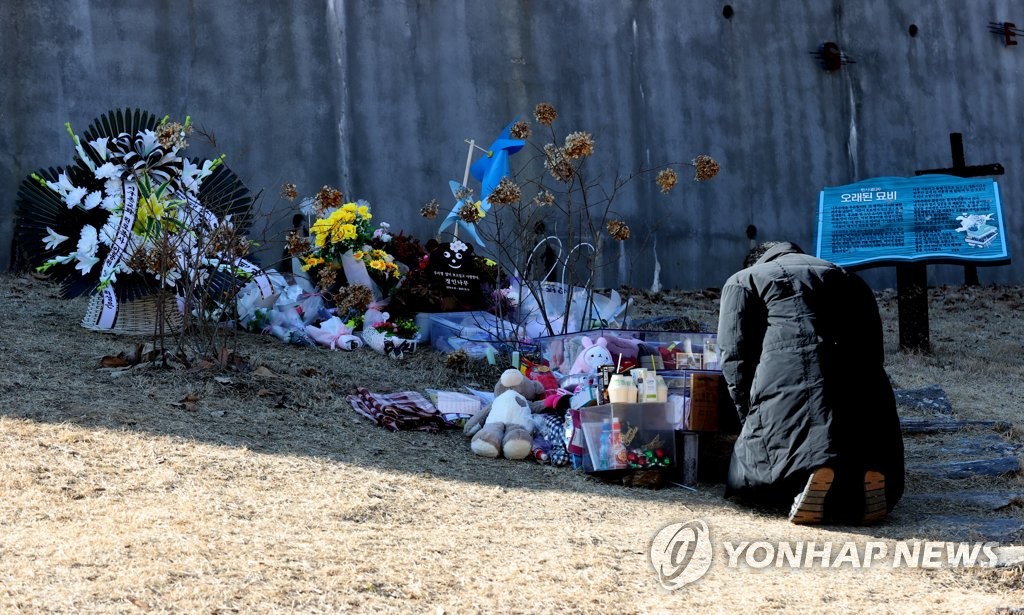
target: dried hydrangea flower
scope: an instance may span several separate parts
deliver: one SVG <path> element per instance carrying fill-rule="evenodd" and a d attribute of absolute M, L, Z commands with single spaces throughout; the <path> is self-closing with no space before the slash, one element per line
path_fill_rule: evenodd
<path fill-rule="evenodd" d="M 552 144 L 548 144 L 544 146 L 545 157 L 544 166 L 556 180 L 564 182 L 569 182 L 575 174 L 574 170 L 571 164 L 566 157 L 562 149 Z"/>
<path fill-rule="evenodd" d="M 555 200 L 555 196 L 550 191 L 545 189 L 537 194 L 533 199 L 533 203 L 539 206 L 550 206 L 554 204 Z"/>
<path fill-rule="evenodd" d="M 232 241 L 229 246 L 229 252 L 233 257 L 242 258 L 248 256 L 252 249 L 252 242 L 244 235 L 235 234 L 232 238 Z"/>
<path fill-rule="evenodd" d="M 298 193 L 296 184 L 292 183 L 286 183 L 282 185 L 281 194 L 282 197 L 290 201 L 294 201 L 298 197 Z"/>
<path fill-rule="evenodd" d="M 330 267 L 322 267 L 318 274 L 318 286 L 324 290 L 330 289 L 337 281 L 336 270 Z"/>
<path fill-rule="evenodd" d="M 146 249 L 142 247 L 137 247 L 132 253 L 126 264 L 134 271 L 143 271 L 147 269 L 148 255 Z"/>
<path fill-rule="evenodd" d="M 512 126 L 510 130 L 510 134 L 513 138 L 525 140 L 531 136 L 531 129 L 529 123 L 523 120 L 517 120 Z"/>
<path fill-rule="evenodd" d="M 439 209 L 439 203 L 436 198 L 431 200 L 420 209 L 420 215 L 427 219 L 434 219 L 437 217 Z"/>
<path fill-rule="evenodd" d="M 458 188 L 454 194 L 457 201 L 462 201 L 468 199 L 472 200 L 472 197 L 474 193 L 472 189 L 463 185 Z"/>
<path fill-rule="evenodd" d="M 286 236 L 286 249 L 289 255 L 294 256 L 308 252 L 311 247 L 310 239 L 301 235 L 296 230 L 290 230 Z"/>
<path fill-rule="evenodd" d="M 557 117 L 557 112 L 553 106 L 548 103 L 540 103 L 535 106 L 534 113 L 535 119 L 542 125 L 549 126 L 554 122 Z"/>
<path fill-rule="evenodd" d="M 610 220 L 607 224 L 607 228 L 610 236 L 617 241 L 624 241 L 630 238 L 630 230 L 627 224 L 620 220 Z"/>
<path fill-rule="evenodd" d="M 567 135 L 563 149 L 565 157 L 570 160 L 574 160 L 592 155 L 594 150 L 594 144 L 592 136 L 588 132 L 577 131 Z"/>
<path fill-rule="evenodd" d="M 465 369 L 469 366 L 469 357 L 465 350 L 460 349 L 449 353 L 445 358 L 444 363 L 445 369 L 456 371 L 461 371 Z"/>
<path fill-rule="evenodd" d="M 177 263 L 177 259 L 173 249 L 165 240 L 152 247 L 148 252 L 146 259 L 146 268 L 150 273 L 159 274 L 168 271 L 173 271 L 176 267 Z"/>
<path fill-rule="evenodd" d="M 343 194 L 340 190 L 328 185 L 324 185 L 317 193 L 314 199 L 315 207 L 319 215 L 329 210 L 334 209 L 341 206 L 343 202 Z"/>
<path fill-rule="evenodd" d="M 675 170 L 667 167 L 659 172 L 656 178 L 656 183 L 660 188 L 662 193 L 668 193 L 678 184 L 678 176 Z"/>
<path fill-rule="evenodd" d="M 708 155 L 699 155 L 691 162 L 696 169 L 695 181 L 704 181 L 714 177 L 720 172 L 720 164 Z"/>
<path fill-rule="evenodd" d="M 213 229 L 209 236 L 206 249 L 208 256 L 213 257 L 220 255 L 230 255 L 238 257 L 245 256 L 249 251 L 250 246 L 247 238 L 243 235 L 238 234 L 237 230 L 229 224 L 222 223 Z"/>
<path fill-rule="evenodd" d="M 470 224 L 474 224 L 482 218 L 480 210 L 475 204 L 465 203 L 459 210 L 458 214 L 460 219 L 465 222 Z"/>
<path fill-rule="evenodd" d="M 362 284 L 355 284 L 343 287 L 334 295 L 334 300 L 339 313 L 344 313 L 351 309 L 361 313 L 366 311 L 370 305 L 374 300 L 373 292 L 370 288 Z"/>
<path fill-rule="evenodd" d="M 171 151 L 186 147 L 187 143 L 186 137 L 191 131 L 191 126 L 186 130 L 179 122 L 172 122 L 161 125 L 157 129 L 157 140 L 164 149 Z"/>
<path fill-rule="evenodd" d="M 501 179 L 499 183 L 487 197 L 488 202 L 495 205 L 504 205 L 516 203 L 521 199 L 521 188 L 507 176 Z"/>

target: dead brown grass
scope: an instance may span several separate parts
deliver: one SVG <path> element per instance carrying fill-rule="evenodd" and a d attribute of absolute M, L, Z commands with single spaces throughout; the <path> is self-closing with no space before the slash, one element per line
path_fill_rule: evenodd
<path fill-rule="evenodd" d="M 132 340 L 87 332 L 78 325 L 85 302 L 57 300 L 52 287 L 24 276 L 0 275 L 0 355 L 6 360 L 0 379 L 0 612 L 261 612 L 600 613 L 695 612 L 985 612 L 1024 605 L 1019 569 L 994 572 L 871 568 L 863 570 L 730 570 L 719 559 L 702 580 L 674 594 L 661 589 L 647 559 L 650 539 L 665 523 L 703 518 L 717 540 L 891 540 L 942 537 L 916 510 L 900 508 L 886 524 L 871 528 L 798 528 L 775 516 L 742 509 L 721 498 L 721 486 L 650 491 L 604 485 L 570 470 L 472 456 L 460 434 L 391 433 L 377 428 L 351 410 L 343 396 L 356 384 L 385 392 L 469 383 L 488 388 L 494 375 L 483 369 L 463 376 L 446 372 L 435 354 L 425 351 L 393 363 L 367 350 L 350 353 L 288 347 L 271 338 L 241 334 L 233 348 L 261 371 L 137 370 L 124 373 L 98 370 L 98 357 L 130 349 Z M 890 292 L 879 299 L 887 325 L 890 373 L 901 388 L 940 384 L 962 418 L 994 418 L 1020 424 L 1020 394 L 1024 381 L 1019 313 L 1024 297 L 1020 289 L 988 288 L 933 291 L 931 319 L 934 356 L 908 356 L 896 351 L 895 301 Z M 645 314 L 679 314 L 714 324 L 718 320 L 714 293 L 672 293 L 644 300 Z M 911 475 L 910 492 L 963 489 L 963 484 Z M 923 459 L 933 444 L 908 443 L 908 461 Z M 1005 478 L 981 485 L 1020 489 L 1019 479 Z"/>

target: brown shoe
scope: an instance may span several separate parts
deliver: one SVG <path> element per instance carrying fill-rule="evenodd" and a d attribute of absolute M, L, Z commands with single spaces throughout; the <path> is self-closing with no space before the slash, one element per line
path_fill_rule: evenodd
<path fill-rule="evenodd" d="M 885 490 L 885 479 L 883 474 L 877 471 L 869 470 L 864 474 L 864 513 L 862 519 L 862 524 L 871 524 L 879 522 L 887 516 L 887 504 Z"/>
<path fill-rule="evenodd" d="M 825 499 L 830 489 L 834 479 L 834 471 L 827 467 L 820 467 L 812 472 L 804 489 L 795 497 L 788 519 L 795 524 L 818 524 L 823 521 L 825 509 Z"/>

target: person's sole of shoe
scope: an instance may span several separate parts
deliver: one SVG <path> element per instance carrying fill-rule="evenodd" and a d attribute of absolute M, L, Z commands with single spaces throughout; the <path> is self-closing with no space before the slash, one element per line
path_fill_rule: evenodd
<path fill-rule="evenodd" d="M 812 472 L 805 487 L 801 493 L 796 496 L 789 515 L 789 520 L 795 524 L 819 524 L 824 520 L 825 499 L 830 489 L 834 479 L 834 471 L 827 467 L 821 467 Z"/>
<path fill-rule="evenodd" d="M 887 504 L 885 492 L 885 481 L 884 476 L 881 472 L 875 471 L 867 471 L 864 476 L 864 512 L 862 522 L 865 524 L 877 523 L 886 517 L 887 513 Z"/>

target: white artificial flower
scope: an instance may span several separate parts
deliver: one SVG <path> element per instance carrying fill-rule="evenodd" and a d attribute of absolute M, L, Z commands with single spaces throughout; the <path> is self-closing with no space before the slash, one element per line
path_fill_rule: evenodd
<path fill-rule="evenodd" d="M 95 171 L 95 164 L 90 156 L 86 154 L 77 136 L 76 135 L 75 140 L 76 145 L 75 147 L 80 159 L 83 161 L 90 170 Z"/>
<path fill-rule="evenodd" d="M 104 191 L 107 195 L 123 195 L 123 182 L 119 176 L 115 176 L 110 178 L 105 182 Z"/>
<path fill-rule="evenodd" d="M 157 272 L 156 277 L 162 281 L 167 286 L 173 288 L 181 278 L 181 272 L 176 267 L 167 271 L 164 276 Z"/>
<path fill-rule="evenodd" d="M 100 205 L 104 210 L 112 212 L 122 205 L 122 200 L 120 196 L 113 194 L 111 194 L 105 197 L 104 197 Z"/>
<path fill-rule="evenodd" d="M 64 174 L 59 174 L 57 182 L 45 181 L 45 184 L 48 188 L 61 195 L 65 194 L 64 193 L 62 185 L 63 182 L 69 182 Z"/>
<path fill-rule="evenodd" d="M 138 133 L 142 138 L 142 148 L 136 150 L 143 156 L 148 155 L 153 149 L 159 145 L 158 138 L 155 132 L 147 129 Z"/>
<path fill-rule="evenodd" d="M 99 205 L 102 199 L 103 194 L 99 191 L 93 191 L 86 196 L 83 201 L 82 206 L 85 210 L 89 210 L 93 209 Z"/>
<path fill-rule="evenodd" d="M 65 201 L 69 209 L 73 208 L 81 204 L 82 200 L 88 192 L 86 188 L 82 187 L 74 187 L 65 197 Z"/>
<path fill-rule="evenodd" d="M 123 215 L 118 214 L 109 216 L 107 221 L 99 232 L 99 239 L 101 243 L 108 246 L 112 245 L 114 237 L 115 237 Z"/>
<path fill-rule="evenodd" d="M 374 230 L 374 237 L 386 243 L 392 239 L 392 235 L 388 232 L 390 228 L 390 224 L 386 222 L 381 222 L 378 229 Z"/>
<path fill-rule="evenodd" d="M 74 186 L 70 181 L 66 174 L 60 172 L 57 182 L 46 181 L 46 186 L 63 196 L 67 194 Z"/>
<path fill-rule="evenodd" d="M 109 155 L 108 145 L 109 141 L 109 137 L 101 137 L 89 142 L 89 144 L 96 152 L 102 160 L 106 160 Z M 97 169 L 97 177 L 100 177 L 99 173 L 100 169 Z M 104 167 L 111 163 L 106 163 Z"/>
<path fill-rule="evenodd" d="M 191 161 L 187 159 L 183 159 L 182 164 L 182 171 L 180 183 L 191 191 L 196 192 L 203 179 L 212 174 L 211 166 L 213 161 L 209 160 L 205 160 L 201 168 L 197 166 Z"/>
<path fill-rule="evenodd" d="M 46 227 L 47 235 L 44 239 L 46 250 L 54 250 L 58 245 L 69 238 L 68 236 L 64 236 L 57 233 L 50 227 Z"/>
<path fill-rule="evenodd" d="M 99 258 L 95 256 L 92 256 L 77 254 L 78 263 L 76 264 L 75 268 L 81 271 L 83 275 L 87 274 L 91 269 L 95 265 L 99 262 Z"/>
<path fill-rule="evenodd" d="M 87 188 L 76 187 L 64 173 L 59 174 L 57 182 L 46 182 L 47 186 L 62 196 L 69 209 L 74 207 L 79 204 L 87 192 Z"/>
<path fill-rule="evenodd" d="M 109 179 L 118 175 L 120 167 L 110 162 L 106 162 L 95 170 L 95 176 L 99 179 Z"/>
<path fill-rule="evenodd" d="M 99 244 L 97 230 L 93 225 L 85 225 L 81 231 L 79 240 L 77 246 L 77 254 L 80 262 L 89 257 L 95 257 Z"/>

